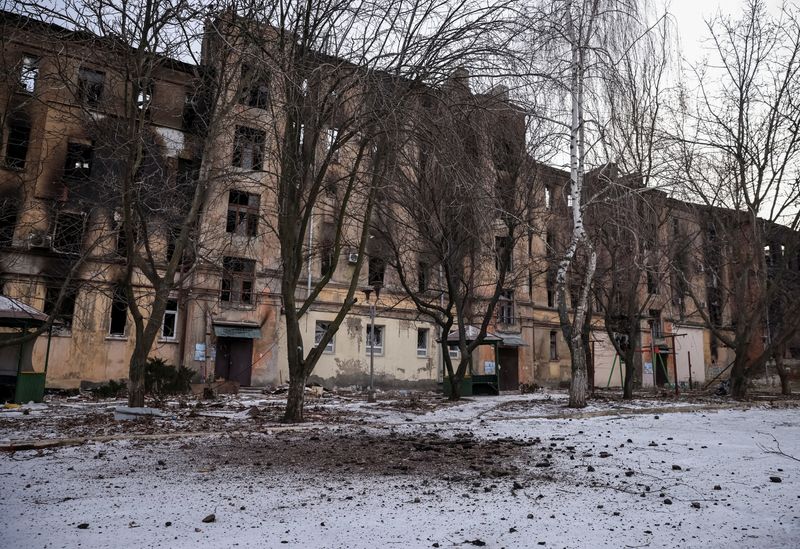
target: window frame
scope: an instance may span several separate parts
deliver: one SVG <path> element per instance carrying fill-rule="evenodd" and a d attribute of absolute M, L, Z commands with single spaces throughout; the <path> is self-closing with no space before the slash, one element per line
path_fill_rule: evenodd
<path fill-rule="evenodd" d="M 255 260 L 251 259 L 232 256 L 223 256 L 223 268 L 221 280 L 220 301 L 234 304 L 255 305 L 255 299 L 256 295 L 255 288 Z M 246 300 L 241 299 L 245 295 L 250 297 Z M 245 284 L 249 284 L 249 289 L 245 290 Z M 228 297 L 225 298 L 226 292 Z"/>
<path fill-rule="evenodd" d="M 125 339 L 128 335 L 128 309 L 127 298 L 120 285 L 116 285 L 113 289 L 109 312 L 109 324 L 107 337 L 113 339 Z M 119 314 L 124 311 L 124 320 L 122 328 L 122 332 L 114 332 L 114 326 L 115 322 L 114 318 L 115 314 Z"/>
<path fill-rule="evenodd" d="M 177 298 L 168 298 L 162 319 L 162 323 L 159 340 L 169 342 L 173 342 L 178 340 L 178 322 L 180 314 L 180 306 Z M 172 335 L 165 335 L 165 328 L 167 325 L 167 317 L 172 315 Z M 170 308 L 170 303 L 174 303 L 174 308 Z"/>
<path fill-rule="evenodd" d="M 34 94 L 36 91 L 36 87 L 39 76 L 41 57 L 31 54 L 26 53 L 21 57 L 19 80 L 19 84 L 23 92 L 30 94 Z"/>
<path fill-rule="evenodd" d="M 79 291 L 77 287 L 71 285 L 66 288 L 64 298 L 58 311 L 54 309 L 58 296 L 62 289 L 62 285 L 47 284 L 45 287 L 45 293 L 43 313 L 54 316 L 60 321 L 59 323 L 53 322 L 52 327 L 52 331 L 53 335 L 62 336 L 71 336 L 74 322 L 76 303 L 78 299 Z"/>
<path fill-rule="evenodd" d="M 331 321 L 317 320 L 315 321 L 314 344 L 317 348 L 325 332 L 330 328 Z M 331 339 L 323 350 L 323 354 L 335 354 L 335 343 L 336 335 L 335 333 Z"/>
<path fill-rule="evenodd" d="M 226 233 L 251 238 L 258 236 L 258 223 L 260 215 L 260 195 L 243 191 L 236 189 L 230 189 L 228 197 L 228 205 L 226 221 Z M 234 201 L 234 196 L 239 200 L 244 199 L 246 203 Z"/>
<path fill-rule="evenodd" d="M 232 164 L 235 167 L 250 171 L 262 171 L 265 157 L 266 131 L 246 126 L 242 126 L 236 125 L 234 132 L 234 136 Z M 243 161 L 249 158 L 249 162 Z"/>
<path fill-rule="evenodd" d="M 374 324 L 375 333 L 379 335 L 379 345 L 375 345 L 374 355 L 383 356 L 385 348 L 385 325 Z M 372 325 L 368 323 L 366 326 L 365 350 L 367 355 L 370 355 L 370 350 L 373 345 L 370 336 L 372 329 Z"/>
<path fill-rule="evenodd" d="M 558 350 L 558 332 L 554 330 L 549 331 L 549 361 L 556 361 L 560 360 Z"/>
<path fill-rule="evenodd" d="M 78 68 L 78 83 L 77 96 L 78 102 L 85 106 L 96 107 L 100 105 L 103 99 L 106 81 L 106 72 L 83 66 Z"/>
<path fill-rule="evenodd" d="M 430 345 L 430 328 L 417 328 L 417 343 L 416 354 L 417 358 L 428 358 Z M 421 336 L 424 337 L 424 347 L 420 347 L 420 340 Z"/>
<path fill-rule="evenodd" d="M 498 299 L 498 312 L 497 317 L 500 324 L 512 325 L 516 324 L 514 301 L 514 289 L 503 289 Z"/>

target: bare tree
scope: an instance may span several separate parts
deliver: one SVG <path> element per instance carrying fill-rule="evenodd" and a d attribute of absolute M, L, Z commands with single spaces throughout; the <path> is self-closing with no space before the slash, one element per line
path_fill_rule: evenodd
<path fill-rule="evenodd" d="M 450 4 L 426 0 L 422 2 L 365 2 L 346 0 L 303 2 L 275 0 L 231 6 L 231 16 L 221 18 L 218 31 L 222 43 L 232 34 L 247 35 L 247 47 L 239 52 L 239 60 L 271 74 L 274 94 L 269 106 L 271 117 L 264 168 L 271 176 L 276 212 L 267 215 L 280 246 L 281 266 L 280 292 L 284 308 L 290 384 L 285 420 L 302 421 L 305 382 L 354 303 L 367 250 L 371 215 L 380 185 L 394 171 L 403 143 L 394 139 L 406 121 L 408 99 L 421 86 L 439 83 L 457 61 L 467 63 L 489 50 L 501 30 L 502 2 L 485 4 L 464 0 Z M 312 349 L 304 350 L 300 323 L 323 290 L 330 289 L 332 280 L 342 286 L 336 315 Z M 318 214 L 331 221 L 323 238 L 309 238 Z M 314 281 L 307 273 L 314 258 L 324 259 L 325 271 Z M 356 252 L 358 259 L 353 267 L 338 264 L 343 251 Z"/>
<path fill-rule="evenodd" d="M 685 183 L 687 196 L 701 204 L 697 215 L 706 220 L 704 246 L 698 248 L 697 262 L 704 266 L 707 279 L 706 295 L 693 290 L 691 296 L 714 336 L 736 354 L 731 367 L 732 393 L 737 398 L 745 398 L 749 379 L 764 369 L 765 362 L 797 333 L 797 323 L 767 318 L 769 309 L 774 306 L 778 295 L 786 292 L 794 259 L 783 255 L 794 245 L 780 239 L 772 228 L 778 225 L 797 231 L 800 213 L 796 206 L 800 194 L 795 167 L 800 156 L 800 106 L 796 99 L 800 75 L 800 22 L 796 5 L 785 5 L 777 16 L 770 15 L 763 0 L 748 0 L 740 18 L 733 19 L 720 15 L 707 22 L 713 60 L 693 68 L 699 84 L 694 102 L 687 102 L 678 134 L 681 148 L 676 164 L 680 169 L 676 176 Z M 790 299 L 780 313 L 782 319 L 796 318 L 800 310 L 800 302 Z M 772 327 L 766 334 L 765 325 Z"/>
<path fill-rule="evenodd" d="M 548 64 L 541 70 L 530 69 L 532 73 L 566 98 L 569 114 L 556 112 L 555 116 L 563 119 L 569 141 L 571 236 L 556 269 L 557 304 L 562 332 L 570 348 L 572 369 L 569 406 L 574 407 L 585 407 L 587 393 L 587 359 L 584 333 L 589 314 L 589 298 L 597 260 L 595 247 L 586 229 L 584 215 L 587 198 L 584 183 L 591 142 L 592 129 L 587 127 L 587 96 L 593 91 L 592 80 L 603 74 L 604 68 L 615 61 L 615 56 L 630 35 L 629 29 L 635 28 L 637 8 L 634 3 L 623 0 L 561 0 L 534 8 L 531 26 L 533 37 L 541 37 L 533 51 L 546 53 L 541 58 Z M 571 311 L 568 302 L 568 294 L 574 295 Z"/>
<path fill-rule="evenodd" d="M 534 163 L 528 158 L 525 140 L 526 127 L 522 111 L 510 102 L 505 88 L 494 88 L 482 96 L 471 93 L 466 71 L 457 71 L 440 90 L 423 89 L 416 100 L 417 111 L 406 135 L 410 145 L 403 148 L 402 169 L 382 190 L 373 226 L 386 251 L 403 299 L 409 299 L 423 319 L 433 321 L 438 328 L 440 345 L 451 399 L 459 400 L 462 381 L 471 364 L 477 347 L 483 345 L 489 326 L 517 323 L 513 311 L 515 299 L 525 299 L 521 292 L 528 269 L 518 245 L 527 237 L 534 195 L 540 188 Z M 450 353 L 451 347 L 457 347 L 459 360 L 455 365 Z"/>

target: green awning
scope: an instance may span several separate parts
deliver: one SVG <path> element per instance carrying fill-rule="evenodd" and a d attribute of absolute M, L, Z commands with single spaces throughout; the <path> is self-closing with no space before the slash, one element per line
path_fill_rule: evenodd
<path fill-rule="evenodd" d="M 261 339 L 261 331 L 259 327 L 251 325 L 226 325 L 214 324 L 214 332 L 217 337 L 239 338 L 252 339 Z"/>

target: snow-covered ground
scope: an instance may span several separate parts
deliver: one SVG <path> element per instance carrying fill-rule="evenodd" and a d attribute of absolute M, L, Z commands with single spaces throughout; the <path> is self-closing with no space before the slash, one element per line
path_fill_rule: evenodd
<path fill-rule="evenodd" d="M 257 421 L 240 412 L 237 417 L 211 418 L 210 434 L 145 441 L 137 436 L 76 446 L 0 454 L 0 511 L 5 521 L 0 536 L 1 547 L 297 547 L 308 548 L 405 547 L 726 547 L 797 547 L 800 539 L 800 462 L 774 452 L 777 440 L 784 453 L 800 458 L 800 416 L 796 407 L 685 411 L 676 403 L 594 404 L 588 412 L 574 415 L 564 409 L 561 394 L 532 395 L 476 399 L 457 405 L 440 405 L 428 412 L 350 401 L 327 405 L 355 421 L 318 422 L 293 428 Z M 26 415 L 4 416 L 2 439 L 28 439 L 30 432 L 52 437 L 50 430 L 37 431 L 33 410 Z M 152 420 L 149 433 L 166 427 L 162 420 Z M 213 512 L 214 522 L 201 522 Z"/>

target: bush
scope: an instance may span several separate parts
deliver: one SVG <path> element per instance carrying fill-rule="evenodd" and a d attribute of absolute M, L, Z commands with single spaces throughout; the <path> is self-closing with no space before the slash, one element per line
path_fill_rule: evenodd
<path fill-rule="evenodd" d="M 183 394 L 189 392 L 190 388 L 190 382 L 195 373 L 193 370 L 185 367 L 178 368 L 166 362 L 163 358 L 148 358 L 145 374 L 145 392 L 156 395 Z"/>
<path fill-rule="evenodd" d="M 119 398 L 125 396 L 127 389 L 127 382 L 124 380 L 111 380 L 106 383 L 99 384 L 93 387 L 88 389 L 95 398 Z"/>

